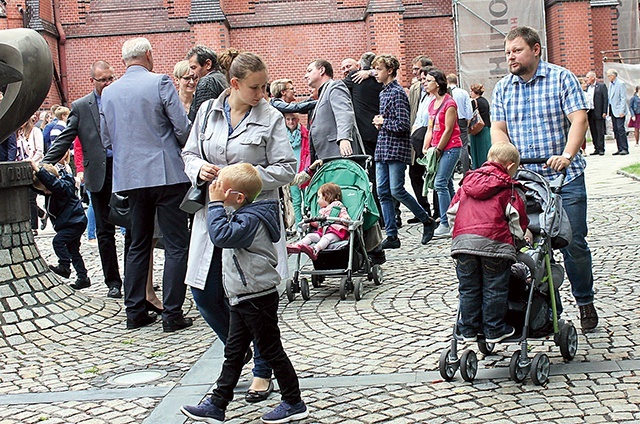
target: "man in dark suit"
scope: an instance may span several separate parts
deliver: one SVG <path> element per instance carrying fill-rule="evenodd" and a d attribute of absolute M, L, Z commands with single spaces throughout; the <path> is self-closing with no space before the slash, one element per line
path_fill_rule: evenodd
<path fill-rule="evenodd" d="M 85 96 L 73 102 L 66 128 L 57 138 L 44 157 L 43 162 L 55 164 L 66 154 L 77 136 L 82 147 L 85 171 L 77 175 L 84 180 L 86 189 L 91 193 L 95 216 L 98 244 L 105 283 L 109 289 L 107 296 L 113 298 L 121 298 L 122 279 L 119 272 L 115 238 L 115 226 L 108 222 L 109 210 L 109 203 L 112 190 L 112 151 L 104 147 L 100 138 L 100 119 L 99 110 L 103 89 L 109 85 L 115 79 L 113 68 L 105 61 L 96 61 L 91 68 L 91 80 L 94 86 L 94 90 Z"/>
<path fill-rule="evenodd" d="M 595 72 L 591 71 L 586 74 L 587 89 L 586 96 L 589 109 L 587 114 L 588 118 L 589 128 L 591 133 L 594 146 L 594 151 L 591 155 L 604 155 L 605 151 L 606 118 L 608 107 L 608 92 L 605 84 L 597 81 Z"/>
<path fill-rule="evenodd" d="M 152 324 L 156 317 L 147 313 L 145 291 L 154 231 L 154 215 L 163 234 L 165 253 L 163 281 L 163 331 L 170 332 L 192 326 L 192 319 L 184 317 L 182 309 L 186 291 L 185 280 L 189 239 L 186 214 L 179 206 L 190 185 L 181 156 L 181 150 L 188 136 L 189 121 L 171 78 L 167 75 L 153 73 L 152 46 L 146 38 L 134 38 L 123 42 L 122 58 L 127 70 L 123 76 L 103 91 L 101 106 L 101 137 L 104 146 L 113 148 L 113 191 L 126 194 L 129 198 L 132 242 L 126 260 L 124 288 L 128 330 Z"/>
<path fill-rule="evenodd" d="M 203 45 L 196 45 L 187 53 L 186 60 L 188 60 L 190 68 L 199 78 L 195 93 L 188 116 L 190 121 L 193 122 L 199 108 L 205 101 L 217 98 L 229 85 L 225 76 L 219 69 L 216 52 Z"/>

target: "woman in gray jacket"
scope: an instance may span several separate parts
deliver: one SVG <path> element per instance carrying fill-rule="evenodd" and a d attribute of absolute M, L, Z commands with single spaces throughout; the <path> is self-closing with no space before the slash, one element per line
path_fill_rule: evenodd
<path fill-rule="evenodd" d="M 268 78 L 266 64 L 255 54 L 229 49 L 219 56 L 220 66 L 227 71 L 230 87 L 217 98 L 204 103 L 198 110 L 190 135 L 183 151 L 186 173 L 194 184 L 203 184 L 214 180 L 219 170 L 227 165 L 244 162 L 256 166 L 262 178 L 263 190 L 258 199 L 278 199 L 278 188 L 291 182 L 295 174 L 296 160 L 288 140 L 283 115 L 264 101 L 264 94 Z M 228 305 L 222 284 L 221 263 L 221 249 L 213 245 L 207 231 L 206 207 L 198 211 L 194 217 L 189 252 L 187 274 L 185 282 L 191 288 L 194 299 L 203 317 L 216 333 L 222 342 L 226 343 L 229 325 Z M 245 397 L 248 402 L 255 402 L 266 399 L 272 390 L 271 369 L 256 351 L 254 357 L 253 382 Z M 286 241 L 284 235 L 276 245 L 279 257 L 278 271 L 282 277 L 288 276 L 286 258 Z M 199 140 L 203 125 L 204 129 L 202 146 Z"/>

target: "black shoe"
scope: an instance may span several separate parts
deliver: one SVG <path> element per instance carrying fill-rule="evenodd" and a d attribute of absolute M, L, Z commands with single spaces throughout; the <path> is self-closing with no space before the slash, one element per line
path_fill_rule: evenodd
<path fill-rule="evenodd" d="M 429 218 L 429 222 L 423 223 L 423 233 L 421 241 L 422 244 L 425 245 L 432 239 L 434 235 L 434 231 L 436 227 L 435 221 L 433 219 Z"/>
<path fill-rule="evenodd" d="M 627 155 L 630 153 L 627 151 L 622 151 L 618 153 L 621 155 Z"/>
<path fill-rule="evenodd" d="M 597 312 L 592 302 L 590 304 L 579 306 L 581 324 L 582 330 L 591 330 L 598 326 L 598 317 Z"/>
<path fill-rule="evenodd" d="M 614 155 L 620 155 L 621 153 L 621 151 L 618 151 L 614 153 L 612 155 L 616 156 Z"/>
<path fill-rule="evenodd" d="M 267 399 L 274 390 L 274 385 L 271 379 L 269 382 L 267 389 L 263 391 L 259 391 L 251 389 L 248 390 L 245 395 L 245 399 L 247 402 L 254 403 L 263 401 Z"/>
<path fill-rule="evenodd" d="M 190 327 L 193 323 L 193 319 L 189 317 L 182 316 L 174 319 L 163 319 L 163 332 L 173 332 Z"/>
<path fill-rule="evenodd" d="M 90 279 L 88 277 L 80 278 L 79 276 L 75 282 L 69 286 L 75 290 L 78 290 L 90 287 L 91 285 Z"/>
<path fill-rule="evenodd" d="M 600 151 L 596 150 L 594 150 L 590 155 L 590 156 L 599 155 L 600 155 Z"/>
<path fill-rule="evenodd" d="M 157 307 L 152 303 L 147 300 L 145 300 L 145 306 L 148 312 L 154 312 L 158 314 L 162 314 L 163 310 L 163 308 L 159 308 Z"/>
<path fill-rule="evenodd" d="M 603 156 L 605 155 L 605 151 L 601 151 L 597 154 Z"/>
<path fill-rule="evenodd" d="M 407 220 L 408 225 L 409 224 L 413 224 L 421 222 L 421 220 L 415 216 Z"/>
<path fill-rule="evenodd" d="M 122 296 L 121 289 L 115 286 L 111 286 L 113 287 L 110 287 L 108 292 L 107 297 L 112 298 L 122 298 Z"/>
<path fill-rule="evenodd" d="M 40 229 L 43 230 L 45 229 L 47 224 L 48 218 L 48 214 L 44 213 L 46 214 L 41 218 L 40 219 L 41 222 Z"/>
<path fill-rule="evenodd" d="M 127 318 L 126 323 L 126 329 L 135 329 L 143 327 L 152 324 L 157 320 L 157 316 L 154 312 L 149 314 L 143 315 L 141 317 L 134 319 Z"/>
<path fill-rule="evenodd" d="M 49 265 L 49 269 L 56 274 L 64 278 L 69 278 L 71 272 L 70 268 L 60 265 L 55 266 L 53 265 Z"/>
<path fill-rule="evenodd" d="M 401 244 L 399 238 L 396 236 L 389 236 L 383 240 L 381 244 L 381 249 L 395 249 L 400 248 Z"/>

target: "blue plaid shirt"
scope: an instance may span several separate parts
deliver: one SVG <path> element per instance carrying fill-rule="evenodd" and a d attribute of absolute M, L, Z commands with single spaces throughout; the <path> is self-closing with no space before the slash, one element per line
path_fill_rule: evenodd
<path fill-rule="evenodd" d="M 384 122 L 379 132 L 375 152 L 375 161 L 379 162 L 394 161 L 398 161 L 407 163 L 411 163 L 410 124 L 410 106 L 408 97 L 404 90 L 395 79 L 385 86 L 380 93 L 380 114 L 384 117 Z"/>
<path fill-rule="evenodd" d="M 535 73 L 531 80 L 526 82 L 519 76 L 509 74 L 497 83 L 493 91 L 491 110 L 491 122 L 506 122 L 509 138 L 518 149 L 522 158 L 546 158 L 563 153 L 567 140 L 570 123 L 566 116 L 573 112 L 588 109 L 584 93 L 575 75 L 566 69 L 541 60 Z M 582 174 L 586 166 L 584 158 L 578 153 L 567 170 L 566 184 Z M 526 166 L 550 179 L 557 177 L 558 173 L 550 168 L 543 169 L 543 165 L 528 165 Z"/>

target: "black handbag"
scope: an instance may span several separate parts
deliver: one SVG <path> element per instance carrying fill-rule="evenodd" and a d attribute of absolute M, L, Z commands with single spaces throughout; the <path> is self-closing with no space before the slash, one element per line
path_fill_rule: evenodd
<path fill-rule="evenodd" d="M 416 154 L 416 157 L 419 158 L 423 157 L 423 151 L 424 139 L 427 133 L 428 127 L 424 126 L 416 129 L 410 136 L 410 141 L 413 148 Z"/>
<path fill-rule="evenodd" d="M 204 183 L 199 185 L 197 184 L 191 186 L 185 195 L 179 207 L 183 211 L 189 214 L 194 214 L 199 210 L 203 208 L 207 201 L 207 192 L 208 184 Z M 204 159 L 205 158 L 203 146 L 208 117 L 210 111 L 213 104 L 214 100 L 210 100 L 205 113 L 204 122 L 199 134 L 199 148 L 201 156 Z"/>
<path fill-rule="evenodd" d="M 110 208 L 108 219 L 108 221 L 114 225 L 126 228 L 130 228 L 131 224 L 130 211 L 128 198 L 127 196 L 123 196 L 117 193 L 112 193 L 109 204 Z"/>

